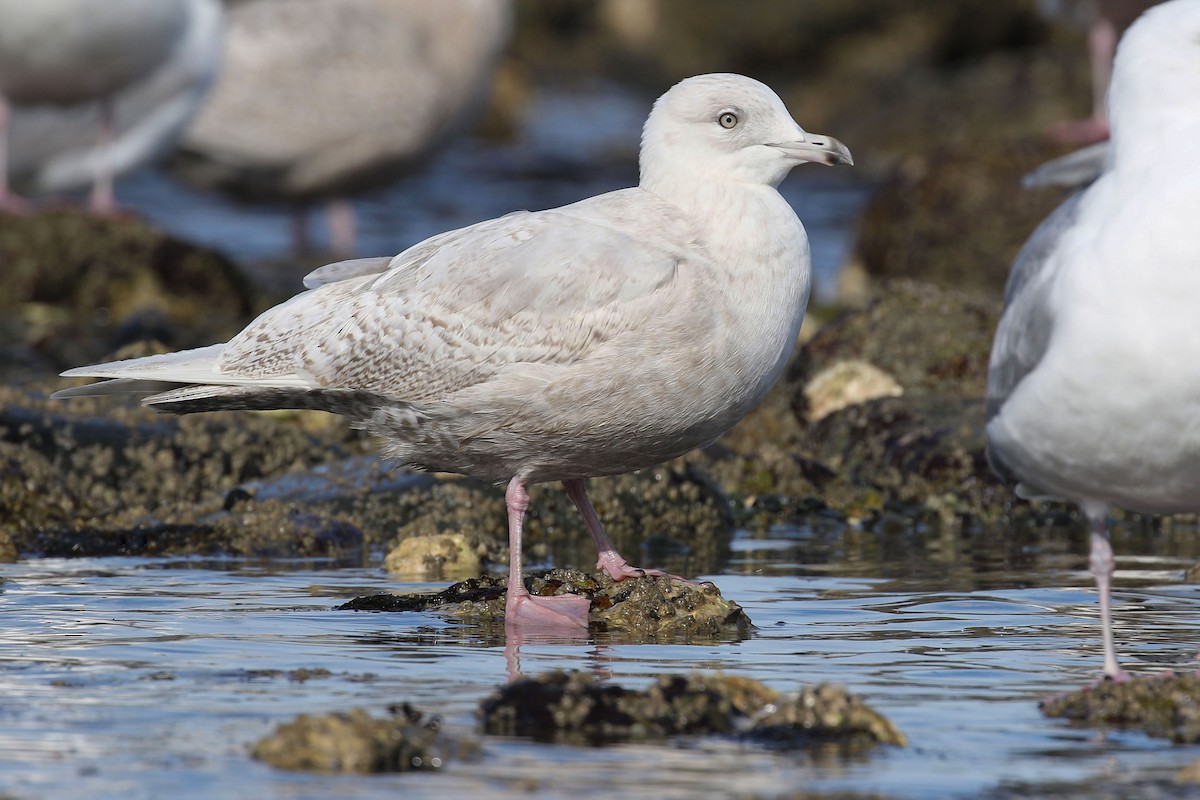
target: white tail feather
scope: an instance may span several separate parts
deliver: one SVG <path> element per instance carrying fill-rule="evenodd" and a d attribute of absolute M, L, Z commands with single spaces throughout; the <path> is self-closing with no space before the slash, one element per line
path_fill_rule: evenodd
<path fill-rule="evenodd" d="M 74 368 L 61 373 L 61 377 L 86 377 L 119 379 L 160 384 L 193 384 L 227 386 L 255 386 L 281 388 L 318 388 L 311 379 L 298 375 L 283 375 L 266 378 L 220 372 L 216 368 L 224 343 L 200 348 Z M 109 393 L 128 392 L 128 388 L 114 387 Z"/>

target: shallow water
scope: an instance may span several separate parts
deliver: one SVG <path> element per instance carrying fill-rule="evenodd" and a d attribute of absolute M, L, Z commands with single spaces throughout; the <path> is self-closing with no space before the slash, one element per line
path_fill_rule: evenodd
<path fill-rule="evenodd" d="M 333 610 L 346 597 L 435 586 L 398 583 L 375 571 L 311 563 L 130 559 L 39 560 L 0 567 L 0 791 L 20 797 L 439 797 L 486 791 L 489 797 L 604 797 L 773 796 L 800 789 L 852 788 L 899 797 L 963 797 L 1007 781 L 1075 780 L 1108 775 L 1168 775 L 1200 754 L 1135 732 L 1085 730 L 1039 715 L 1036 700 L 1094 679 L 1100 661 L 1095 601 L 1078 532 L 1026 536 L 900 531 L 889 533 L 782 528 L 774 532 L 738 535 L 727 568 L 712 577 L 725 595 L 743 604 L 759 630 L 747 641 L 702 645 L 628 645 L 601 637 L 573 643 L 523 645 L 517 658 L 526 675 L 556 668 L 583 668 L 629 688 L 644 685 L 654 674 L 704 669 L 752 676 L 784 691 L 821 680 L 843 683 L 892 719 L 912 741 L 908 749 L 884 748 L 850 762 L 771 752 L 714 738 L 589 749 L 486 737 L 482 761 L 451 764 L 439 774 L 324 776 L 279 772 L 247 757 L 250 744 L 296 714 L 366 707 L 377 714 L 400 700 L 443 717 L 450 732 L 471 733 L 478 702 L 506 681 L 506 655 L 494 632 L 427 614 L 376 614 Z M 1195 532 L 1118 534 L 1117 637 L 1130 669 L 1140 673 L 1189 666 L 1196 654 L 1200 587 L 1179 584 L 1181 571 L 1194 560 Z M 286 673 L 298 669 L 330 671 L 303 681 Z"/>

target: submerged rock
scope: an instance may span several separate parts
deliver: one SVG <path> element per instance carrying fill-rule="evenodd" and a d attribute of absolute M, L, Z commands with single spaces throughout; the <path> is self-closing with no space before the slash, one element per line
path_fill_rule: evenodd
<path fill-rule="evenodd" d="M 555 671 L 535 678 L 522 678 L 500 689 L 481 703 L 482 725 L 488 734 L 531 737 L 537 740 L 596 745 L 680 735 L 723 734 L 779 746 L 802 748 L 816 742 L 838 740 L 860 748 L 880 743 L 904 746 L 906 738 L 886 719 L 841 688 L 828 685 L 805 688 L 796 696 L 783 696 L 751 678 L 719 675 L 664 675 L 640 692 L 598 682 L 588 673 Z"/>
<path fill-rule="evenodd" d="M 1152 736 L 1168 738 L 1177 743 L 1200 743 L 1200 674 L 1190 673 L 1150 678 L 1140 678 L 1121 683 L 1105 680 L 1095 685 L 1047 699 L 1041 703 L 1041 710 L 1048 716 L 1065 718 L 1089 725 L 1107 725 L 1137 728 Z"/>
<path fill-rule="evenodd" d="M 391 717 L 375 718 L 362 709 L 313 716 L 301 715 L 293 721 L 279 726 L 273 734 L 262 739 L 254 746 L 253 757 L 281 769 L 323 772 L 360 773 L 399 772 L 414 770 L 440 770 L 448 761 L 472 759 L 478 752 L 476 743 L 451 737 L 443 732 L 440 720 L 436 717 L 425 719 L 422 713 L 405 704 L 391 709 Z"/>
<path fill-rule="evenodd" d="M 604 630 L 619 632 L 623 641 L 647 642 L 743 639 L 750 634 L 752 623 L 738 604 L 723 598 L 716 586 L 710 583 L 698 584 L 665 577 L 648 577 L 615 581 L 604 572 L 590 573 L 566 569 L 555 569 L 526 577 L 526 585 L 532 594 L 543 596 L 573 594 L 585 596 L 591 600 L 590 624 Z M 356 598 L 338 607 L 344 610 L 375 611 L 417 611 L 434 610 L 487 625 L 498 625 L 503 618 L 507 577 L 482 576 L 457 583 L 440 592 L 399 595 L 382 594 Z"/>

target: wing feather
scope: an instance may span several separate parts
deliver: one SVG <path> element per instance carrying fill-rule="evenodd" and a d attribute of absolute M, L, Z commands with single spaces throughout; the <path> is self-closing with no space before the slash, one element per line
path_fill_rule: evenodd
<path fill-rule="evenodd" d="M 698 239 L 680 212 L 636 188 L 595 198 L 556 210 L 518 213 L 433 237 L 396 256 L 382 273 L 364 274 L 322 285 L 264 313 L 223 349 L 217 369 L 267 382 L 294 375 L 322 388 L 378 392 L 411 401 L 433 399 L 489 379 L 500 372 L 534 364 L 574 363 L 641 320 L 671 307 L 672 288 L 683 265 L 702 270 L 694 246 Z"/>

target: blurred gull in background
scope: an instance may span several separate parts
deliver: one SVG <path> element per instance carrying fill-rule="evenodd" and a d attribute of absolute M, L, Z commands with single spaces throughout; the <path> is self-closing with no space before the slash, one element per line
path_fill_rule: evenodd
<path fill-rule="evenodd" d="M 26 204 L 9 190 L 15 184 L 34 192 L 68 191 L 92 184 L 91 208 L 98 212 L 114 211 L 113 183 L 115 175 L 140 165 L 167 150 L 194 113 L 216 73 L 220 59 L 222 10 L 217 0 L 0 0 L 0 209 L 19 210 Z"/>
<path fill-rule="evenodd" d="M 1200 257 L 1200 0 L 1176 0 L 1149 10 L 1128 31 L 1117 50 L 1110 96 L 1111 149 L 1102 174 L 1089 188 L 1069 199 L 1039 226 L 1018 256 L 1011 274 L 988 371 L 988 456 L 998 473 L 1019 483 L 1018 492 L 1025 497 L 1051 496 L 1077 502 L 1092 525 L 1090 566 L 1097 583 L 1103 627 L 1104 673 L 1115 680 L 1127 677 L 1116 659 L 1110 609 L 1113 557 L 1105 518 L 1111 505 L 1157 515 L 1200 510 Z"/>
<path fill-rule="evenodd" d="M 288 200 L 301 206 L 297 246 L 307 247 L 303 208 L 319 200 L 331 200 L 331 238 L 334 251 L 347 255 L 354 250 L 354 215 L 343 196 L 385 185 L 418 168 L 483 105 L 497 63 L 511 33 L 511 6 L 505 0 L 248 0 L 230 7 L 226 57 L 221 80 L 185 137 L 182 175 L 203 186 L 221 189 L 251 200 Z"/>

